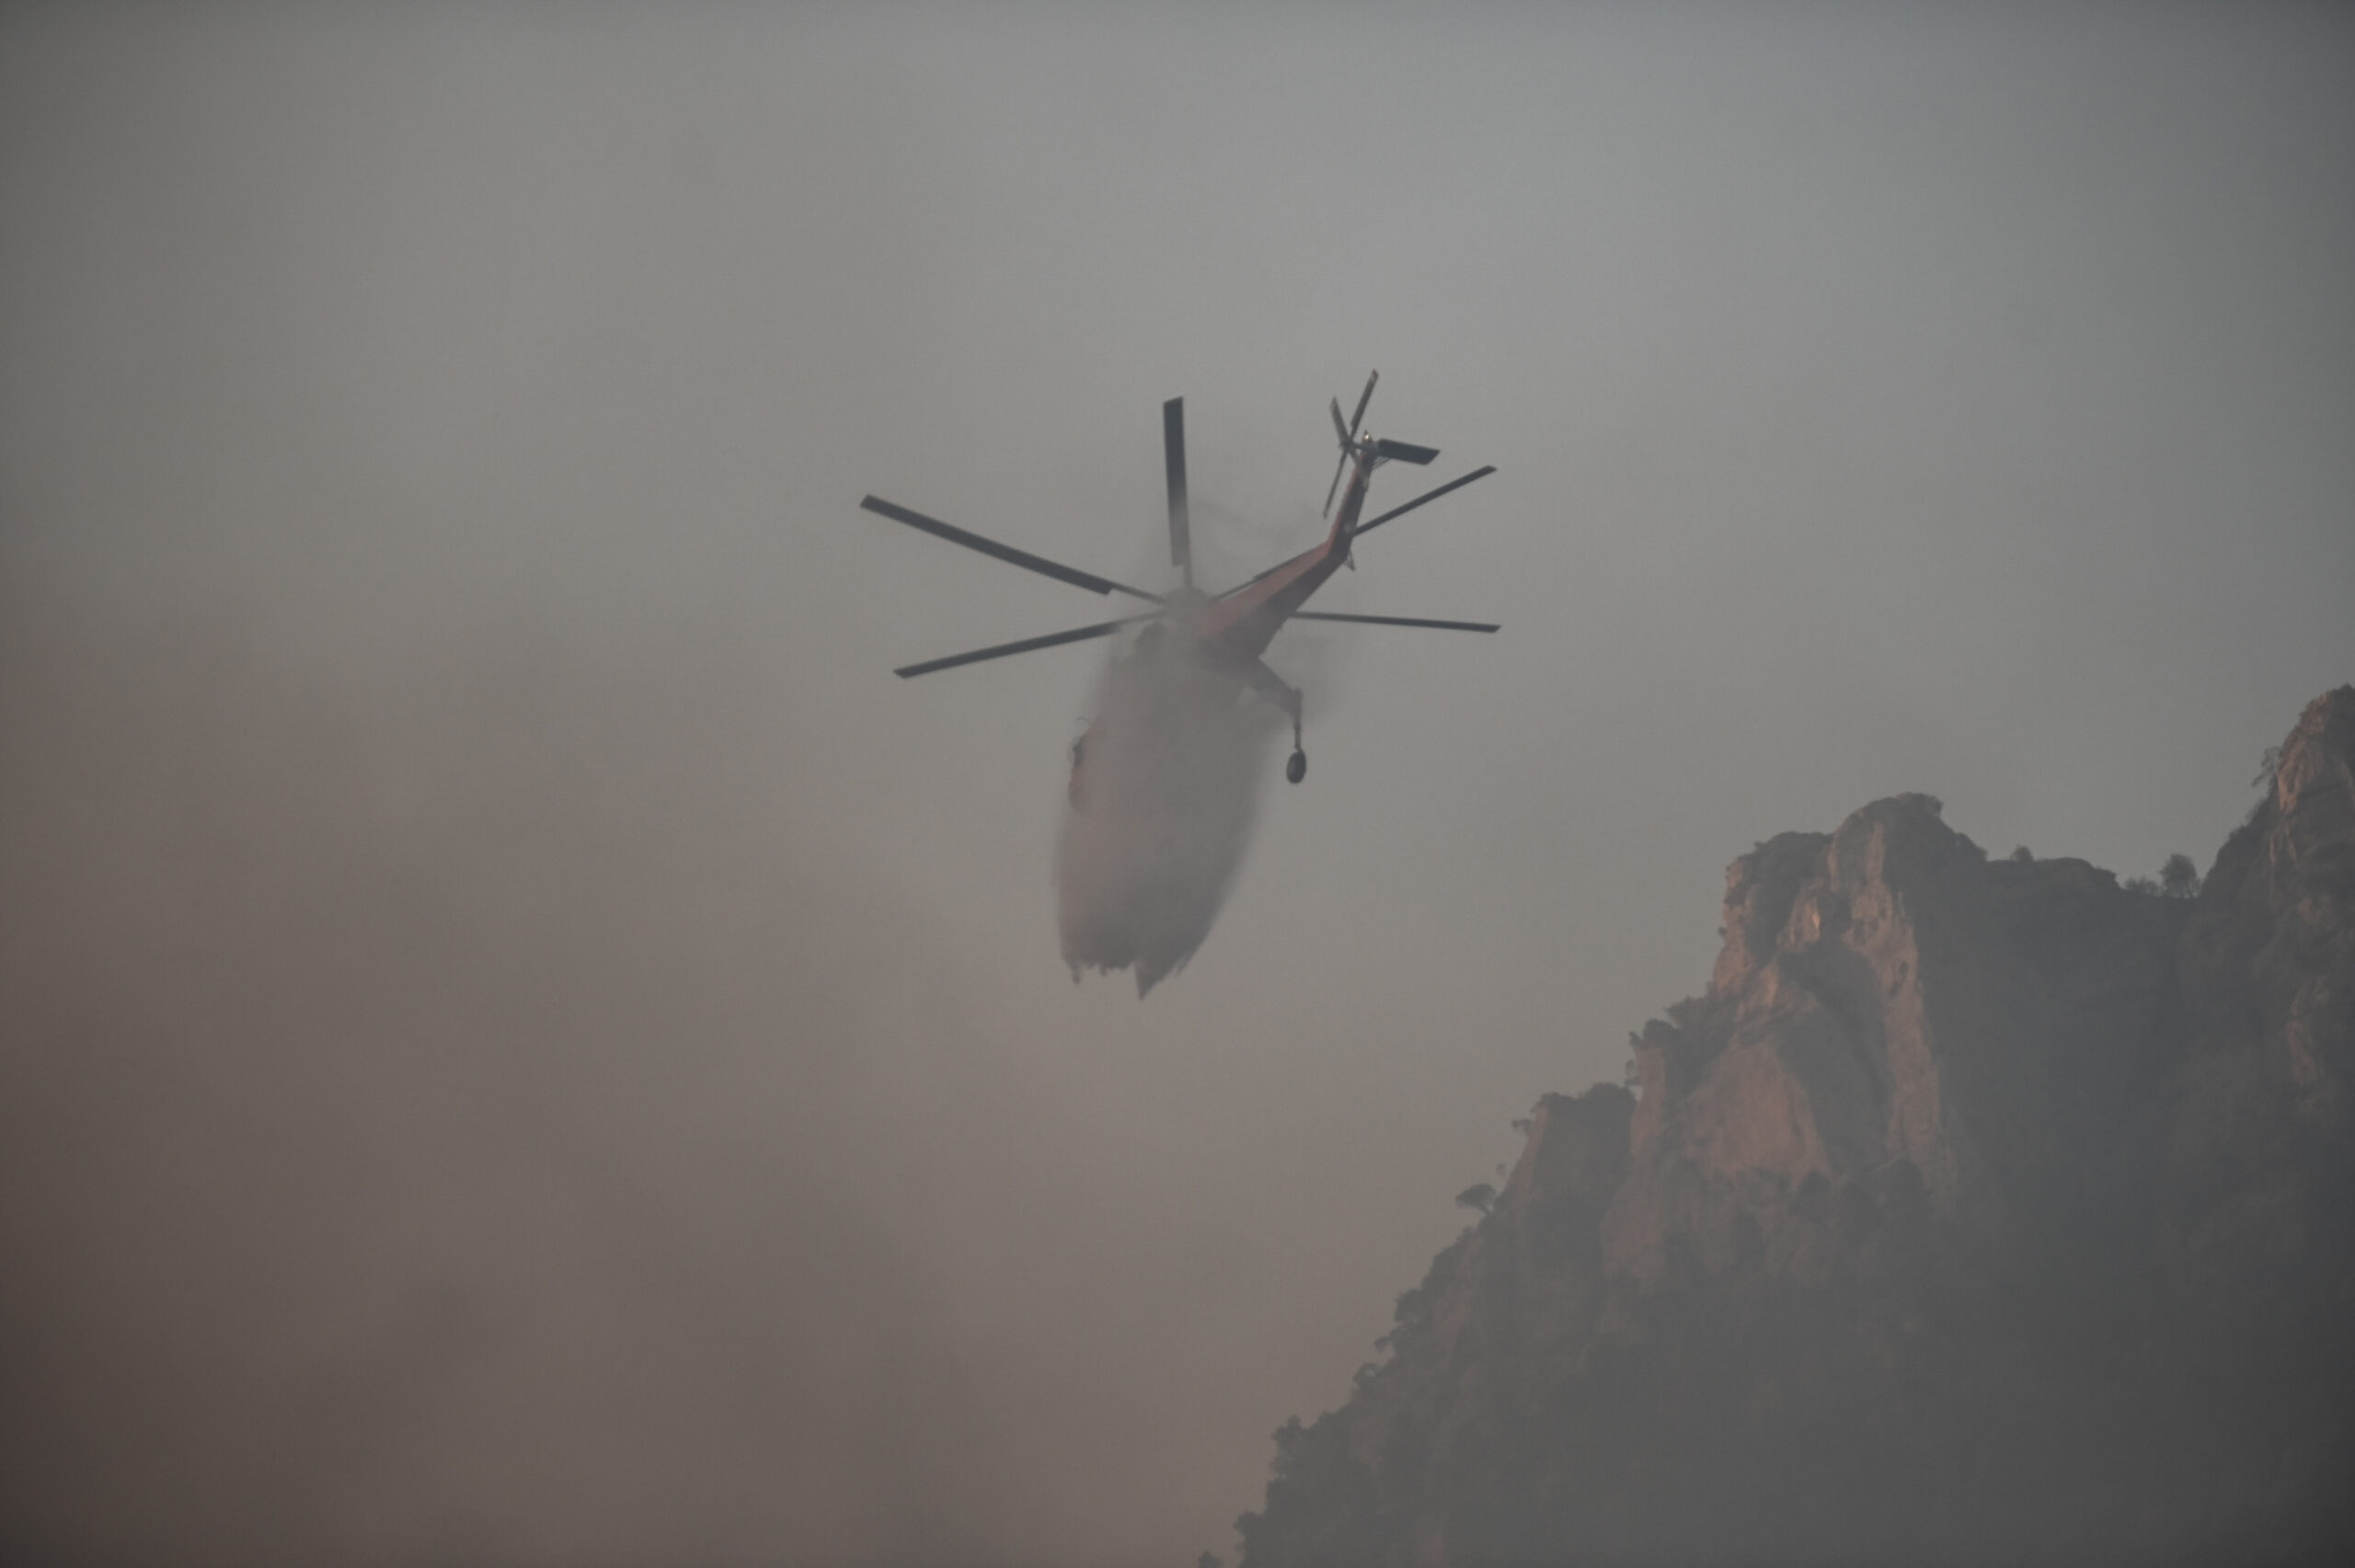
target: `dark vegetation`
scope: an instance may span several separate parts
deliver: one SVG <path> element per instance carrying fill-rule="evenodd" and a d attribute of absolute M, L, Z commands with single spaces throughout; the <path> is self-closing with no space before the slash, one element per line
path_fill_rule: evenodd
<path fill-rule="evenodd" d="M 1456 1195 L 1454 1201 L 1458 1207 L 1475 1209 L 1484 1213 L 1490 1208 L 1497 1196 L 1496 1188 L 1489 1183 L 1480 1183 Z"/>

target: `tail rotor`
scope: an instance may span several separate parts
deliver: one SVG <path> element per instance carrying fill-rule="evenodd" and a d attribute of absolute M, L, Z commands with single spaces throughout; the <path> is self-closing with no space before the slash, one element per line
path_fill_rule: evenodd
<path fill-rule="evenodd" d="M 1378 379 L 1378 370 L 1371 372 L 1350 419 L 1344 426 L 1337 398 L 1332 400 L 1330 406 L 1334 425 L 1340 442 L 1341 452 L 1323 509 L 1326 514 L 1329 514 L 1340 478 L 1355 444 L 1356 436 Z"/>

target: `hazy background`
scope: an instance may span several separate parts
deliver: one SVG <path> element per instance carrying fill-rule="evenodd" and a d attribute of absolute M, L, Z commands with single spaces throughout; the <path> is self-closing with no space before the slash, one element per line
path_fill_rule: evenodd
<path fill-rule="evenodd" d="M 2355 656 L 2355 20 L 2327 7 L 1160 8 L 544 7 L 10 9 L 0 19 L 0 1542 L 14 1561 L 1188 1562 L 1257 1499 L 1278 1422 L 1332 1405 L 1536 1095 L 1619 1073 L 1626 1031 L 1706 979 L 1723 865 L 1758 839 L 1917 787 L 1976 840 L 2148 874 L 2177 849 L 2206 863 L 2249 801 L 2258 754 Z M 859 512 L 867 490 L 1114 576 L 1163 572 L 1158 401 L 1187 395 L 1198 524 L 1237 577 L 1310 537 L 1332 457 L 1324 401 L 1383 372 L 1371 425 L 1499 474 L 1367 542 L 1330 607 L 1503 621 L 1495 639 L 1380 631 L 1270 661 L 1308 686 L 1310 782 L 1273 791 L 1234 898 L 1193 965 L 1140 1006 L 1125 976 L 1074 988 L 1057 956 L 1050 846 L 1097 652 L 1068 648 L 902 684 L 893 664 L 1102 618 L 1105 604 Z"/>

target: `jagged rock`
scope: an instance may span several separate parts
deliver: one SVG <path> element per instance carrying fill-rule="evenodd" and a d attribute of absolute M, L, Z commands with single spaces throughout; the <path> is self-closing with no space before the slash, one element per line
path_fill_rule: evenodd
<path fill-rule="evenodd" d="M 1540 1103 L 1522 1157 L 1490 1210 L 1400 1300 L 1389 1355 L 1338 1412 L 1284 1430 L 1265 1509 L 1240 1520 L 1246 1568 L 1327 1562 L 1418 1564 L 1586 1562 L 2303 1559 L 2355 1541 L 2355 1137 L 2347 1125 L 2355 1057 L 2355 686 L 2318 698 L 2281 749 L 2270 793 L 2226 843 L 2195 900 L 2150 896 L 2081 861 L 1990 860 L 1921 795 L 1873 802 L 1829 834 L 1783 834 L 1729 869 L 1722 949 L 1706 990 L 1648 1024 L 1633 1043 L 1639 1098 L 1610 1085 Z"/>

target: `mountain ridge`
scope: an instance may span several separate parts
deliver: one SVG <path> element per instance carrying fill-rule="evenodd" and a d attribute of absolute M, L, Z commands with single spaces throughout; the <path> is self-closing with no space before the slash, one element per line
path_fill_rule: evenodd
<path fill-rule="evenodd" d="M 1633 1082 L 1540 1100 L 1520 1159 L 1490 1207 L 1397 1303 L 1397 1326 L 1339 1410 L 1282 1429 L 1264 1506 L 1239 1520 L 1244 1565 L 1975 1560 L 2301 1560 L 2355 1545 L 2355 1337 L 2345 1325 L 2355 1296 L 2355 685 L 2316 698 L 2278 752 L 2269 793 L 2226 841 L 2195 898 L 2160 897 L 2079 860 L 1990 859 L 1920 794 L 1873 801 L 1828 833 L 1780 834 L 1729 867 L 1722 945 L 1707 987 L 1631 1036 Z"/>

